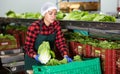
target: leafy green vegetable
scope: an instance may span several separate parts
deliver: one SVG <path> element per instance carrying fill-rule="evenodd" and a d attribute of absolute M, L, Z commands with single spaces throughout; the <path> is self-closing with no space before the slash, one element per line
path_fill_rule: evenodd
<path fill-rule="evenodd" d="M 47 66 L 51 66 L 63 64 L 67 64 L 68 63 L 66 58 L 61 59 L 63 60 L 58 60 L 54 58 L 50 59 L 46 64 Z M 73 61 L 82 61 L 81 57 L 79 55 L 75 55 L 77 56 L 74 56 Z"/>
<path fill-rule="evenodd" d="M 42 15 L 38 12 L 36 13 L 35 14 L 35 18 L 41 19 L 42 17 Z"/>
<path fill-rule="evenodd" d="M 30 19 L 34 19 L 39 17 L 40 15 L 38 12 L 37 14 L 30 12 L 26 12 L 25 14 L 24 12 L 25 18 Z"/>
<path fill-rule="evenodd" d="M 116 20 L 116 18 L 115 17 L 102 14 L 98 14 L 93 20 L 94 21 L 100 21 L 111 22 L 115 22 Z"/>
<path fill-rule="evenodd" d="M 59 19 L 59 20 L 64 18 L 65 15 L 66 14 L 61 11 L 60 11 L 58 12 L 57 13 L 56 18 Z"/>
<path fill-rule="evenodd" d="M 65 58 L 61 60 L 58 60 L 54 58 L 53 58 L 49 60 L 50 61 L 46 63 L 47 66 L 51 66 L 55 65 L 66 64 L 67 63 L 67 59 Z"/>
<path fill-rule="evenodd" d="M 15 37 L 9 34 L 5 34 L 4 36 L 1 32 L 0 37 L 0 39 L 7 39 L 12 40 L 16 40 Z"/>
<path fill-rule="evenodd" d="M 46 63 L 47 66 L 58 65 L 60 64 L 59 60 L 58 60 L 54 58 L 53 58 L 49 60 L 50 61 Z"/>
<path fill-rule="evenodd" d="M 99 42 L 98 46 L 105 49 L 116 49 L 120 48 L 119 44 L 116 43 L 118 42 L 111 42 L 104 40 L 106 41 L 99 41 Z"/>
<path fill-rule="evenodd" d="M 75 33 L 70 32 L 70 33 L 65 34 L 65 38 L 69 41 L 75 41 L 83 44 L 87 44 L 91 45 L 95 47 L 99 47 L 105 49 L 120 49 L 120 42 L 118 41 L 102 40 L 100 40 L 92 38 L 88 36 L 83 36 L 80 34 L 75 32 Z M 67 36 L 66 37 L 66 35 L 67 35 Z"/>
<path fill-rule="evenodd" d="M 65 58 L 59 61 L 61 65 L 62 64 L 66 64 L 67 63 L 67 59 Z"/>
<path fill-rule="evenodd" d="M 27 26 L 20 25 L 22 26 L 18 25 L 7 25 L 6 28 L 6 30 L 16 30 L 27 31 Z"/>
<path fill-rule="evenodd" d="M 69 13 L 62 19 L 65 20 L 80 20 L 81 18 L 82 17 L 87 14 L 89 13 L 86 11 L 73 11 Z"/>
<path fill-rule="evenodd" d="M 49 42 L 45 41 L 43 41 L 43 43 L 39 46 L 38 50 L 38 54 L 40 54 L 39 61 L 40 59 L 41 63 L 45 64 L 50 60 L 51 56 L 50 51 L 50 47 Z"/>
<path fill-rule="evenodd" d="M 39 12 L 35 13 L 31 12 L 19 13 L 15 13 L 15 11 L 9 10 L 6 14 L 7 17 L 16 18 L 21 18 L 34 19 L 41 19 L 42 17 L 42 16 Z"/>
<path fill-rule="evenodd" d="M 7 17 L 11 17 L 9 18 L 13 17 L 11 18 L 16 17 L 16 15 L 14 11 L 10 10 L 6 13 Z"/>
<path fill-rule="evenodd" d="M 50 50 L 51 58 L 55 58 L 55 54 L 54 51 Z"/>
<path fill-rule="evenodd" d="M 73 57 L 73 61 L 82 61 L 82 60 L 80 55 L 77 55 Z"/>
<path fill-rule="evenodd" d="M 84 15 L 83 18 L 82 16 L 80 20 L 85 21 L 93 21 L 93 20 L 96 16 L 98 14 L 86 14 L 88 15 Z"/>

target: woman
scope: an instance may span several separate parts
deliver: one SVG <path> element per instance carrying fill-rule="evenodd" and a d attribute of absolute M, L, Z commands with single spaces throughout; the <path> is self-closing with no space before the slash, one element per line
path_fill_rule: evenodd
<path fill-rule="evenodd" d="M 60 25 L 58 21 L 56 21 L 57 8 L 54 4 L 50 3 L 48 3 L 44 4 L 41 8 L 41 13 L 43 17 L 42 19 L 34 22 L 28 27 L 27 35 L 25 44 L 24 49 L 26 54 L 25 55 L 25 69 L 28 70 L 32 70 L 32 66 L 35 65 L 39 65 L 41 64 L 39 59 L 38 58 L 40 55 L 37 54 L 37 51 L 40 44 L 44 41 L 49 41 L 51 49 L 55 48 L 54 47 L 54 44 L 61 53 L 62 56 L 67 59 L 68 62 L 71 62 L 72 60 L 72 59 L 68 57 L 68 49 L 66 45 L 65 40 L 63 36 L 63 33 L 62 33 Z"/>

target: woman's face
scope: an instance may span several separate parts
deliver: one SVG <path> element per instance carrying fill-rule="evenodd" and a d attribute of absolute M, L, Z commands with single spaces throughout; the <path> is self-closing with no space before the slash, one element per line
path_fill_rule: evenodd
<path fill-rule="evenodd" d="M 49 11 L 45 14 L 44 19 L 48 24 L 49 22 L 49 24 L 54 22 L 56 19 L 57 10 L 55 9 L 53 9 Z"/>

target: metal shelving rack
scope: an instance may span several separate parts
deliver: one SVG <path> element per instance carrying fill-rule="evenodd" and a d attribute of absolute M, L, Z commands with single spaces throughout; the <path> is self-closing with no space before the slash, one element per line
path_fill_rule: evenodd
<path fill-rule="evenodd" d="M 60 21 L 62 26 L 65 28 L 72 29 L 84 30 L 89 32 L 90 36 L 98 37 L 109 38 L 107 39 L 117 40 L 115 39 L 120 40 L 120 23 L 106 22 L 97 22 L 83 21 L 76 21 L 62 20 L 64 21 Z"/>
<path fill-rule="evenodd" d="M 99 37 L 106 36 L 106 38 L 114 39 L 118 39 L 119 41 L 120 37 L 120 23 L 116 22 L 112 23 L 114 22 L 97 22 L 93 21 L 95 22 L 91 21 L 82 21 L 68 20 L 59 20 L 61 25 L 63 29 L 73 29 L 84 30 L 89 32 L 91 36 L 98 36 Z M 39 19 L 25 19 L 13 18 L 9 18 L 1 17 L 0 20 L 0 28 L 5 28 L 2 26 L 5 26 L 9 23 L 23 24 L 22 23 L 26 25 L 31 25 L 29 24 Z"/>

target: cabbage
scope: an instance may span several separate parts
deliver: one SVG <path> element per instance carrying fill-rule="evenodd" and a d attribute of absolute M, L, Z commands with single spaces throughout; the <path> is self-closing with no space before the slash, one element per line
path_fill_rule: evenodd
<path fill-rule="evenodd" d="M 83 21 L 93 21 L 93 19 L 98 15 L 96 14 L 87 14 L 83 16 L 83 18 L 82 16 L 80 20 Z"/>
<path fill-rule="evenodd" d="M 108 22 L 116 22 L 116 18 L 113 16 L 106 15 L 102 14 L 100 14 L 96 15 L 96 17 L 92 20 L 95 21 L 102 21 L 105 22 L 103 21 Z"/>
<path fill-rule="evenodd" d="M 61 11 L 60 11 L 58 12 L 57 13 L 56 18 L 59 20 L 64 18 L 65 15 L 66 14 Z"/>
<path fill-rule="evenodd" d="M 69 13 L 62 19 L 65 20 L 80 20 L 82 16 L 83 17 L 85 15 L 89 14 L 88 13 L 87 11 L 73 11 Z"/>
<path fill-rule="evenodd" d="M 9 10 L 6 14 L 7 17 L 14 18 L 20 18 L 33 19 L 41 19 L 42 17 L 41 13 L 37 12 L 35 13 L 31 12 L 19 13 L 15 13 L 15 11 Z"/>
<path fill-rule="evenodd" d="M 16 13 L 14 11 L 10 10 L 6 13 L 6 15 L 7 17 L 14 18 L 16 17 Z"/>
<path fill-rule="evenodd" d="M 38 50 L 38 54 L 40 54 L 39 60 L 40 60 L 42 64 L 46 64 L 51 58 L 50 50 L 51 52 L 49 42 L 45 41 L 43 41 L 43 43 L 39 46 Z"/>

